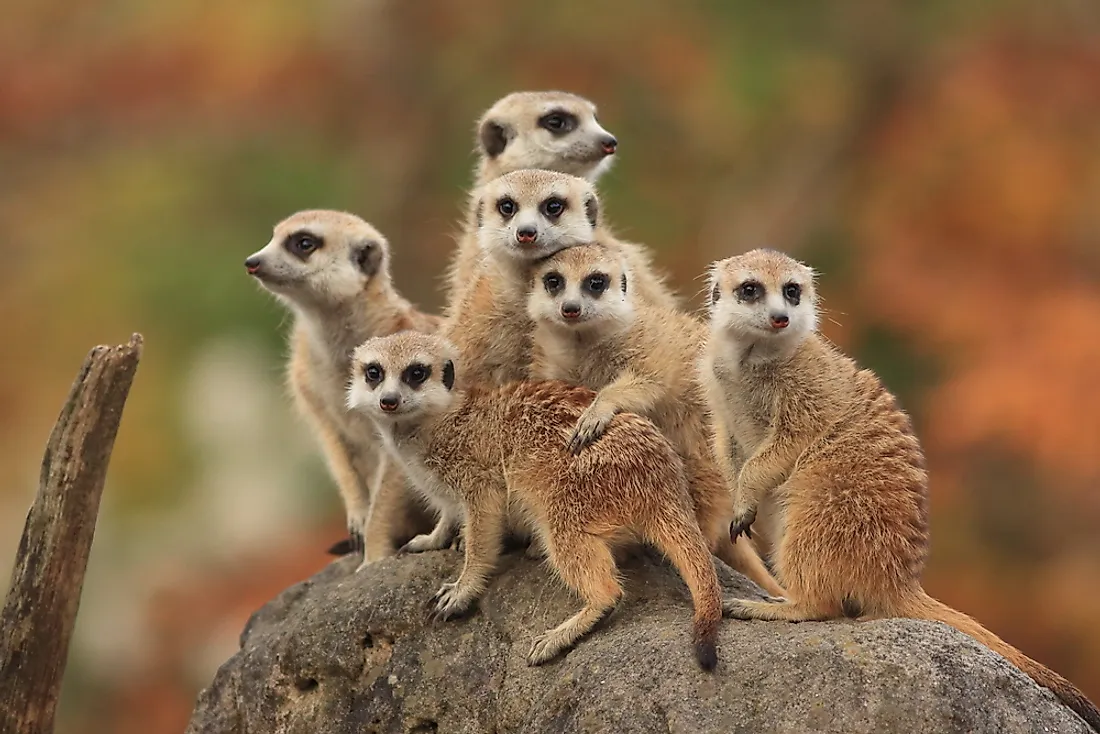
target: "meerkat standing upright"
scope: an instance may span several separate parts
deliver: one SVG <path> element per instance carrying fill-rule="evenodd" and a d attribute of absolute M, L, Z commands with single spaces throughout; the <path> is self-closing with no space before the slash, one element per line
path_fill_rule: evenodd
<path fill-rule="evenodd" d="M 783 254 L 769 250 L 756 250 L 715 263 L 711 275 L 711 338 L 699 368 L 717 421 L 716 453 L 734 482 L 735 514 L 731 535 L 750 534 L 758 504 L 767 493 L 776 495 L 781 518 L 775 562 L 787 599 L 778 603 L 732 600 L 725 603 L 727 615 L 744 619 L 801 621 L 851 617 L 875 618 L 904 617 L 944 622 L 1004 656 L 1100 731 L 1100 711 L 1068 681 L 1011 646 L 970 618 L 927 595 L 920 581 L 928 552 L 928 480 L 923 453 L 909 418 L 874 373 L 860 367 L 816 333 L 817 313 L 813 270 Z"/>
<path fill-rule="evenodd" d="M 390 276 L 388 241 L 374 228 L 353 214 L 326 210 L 299 211 L 276 225 L 270 243 L 246 259 L 245 268 L 263 287 L 289 306 L 296 316 L 287 378 L 297 406 L 315 433 L 343 499 L 353 550 L 364 550 L 364 562 L 395 553 L 397 540 L 420 534 L 431 522 L 415 495 L 409 494 L 403 472 L 386 454 L 369 419 L 346 410 L 347 376 L 353 349 L 368 338 L 404 330 L 435 331 L 440 318 L 419 312 L 394 289 Z"/>
<path fill-rule="evenodd" d="M 555 379 L 597 390 L 596 400 L 583 412 L 569 441 L 575 453 L 597 440 L 616 414 L 627 410 L 650 418 L 671 442 L 684 461 L 698 522 L 714 553 L 777 598 L 784 593 L 747 540 L 733 543 L 727 530 L 733 514 L 731 493 L 711 454 L 705 400 L 693 369 L 706 339 L 705 325 L 681 312 L 637 301 L 632 297 L 631 278 L 622 256 L 600 244 L 572 247 L 541 261 L 534 277 L 526 310 L 534 323 L 534 347 L 531 376 L 536 379 Z"/>
<path fill-rule="evenodd" d="M 525 91 L 512 93 L 498 100 L 483 115 L 476 125 L 476 148 L 478 156 L 474 184 L 467 207 L 466 220 L 446 275 L 446 300 L 450 316 L 464 287 L 475 279 L 484 254 L 477 237 L 476 210 L 480 187 L 505 174 L 524 169 L 541 169 L 572 175 L 594 184 L 612 165 L 618 144 L 617 138 L 598 123 L 596 105 L 582 97 L 561 91 Z M 634 249 L 640 288 L 649 297 L 675 302 L 675 297 L 665 284 L 664 277 L 654 269 L 648 250 L 640 245 L 630 245 Z"/>
<path fill-rule="evenodd" d="M 589 390 L 559 382 L 516 382 L 496 389 L 456 388 L 456 373 L 462 367 L 455 347 L 437 336 L 407 332 L 367 341 L 355 351 L 346 402 L 376 420 L 388 450 L 404 464 L 419 486 L 449 510 L 439 520 L 452 535 L 459 516 L 466 520 L 465 565 L 457 582 L 444 584 L 434 598 L 436 616 L 447 619 L 467 613 L 486 588 L 498 559 L 506 515 L 522 515 L 539 535 L 559 576 L 585 600 L 582 611 L 537 638 L 528 656 L 529 664 L 538 665 L 571 648 L 616 606 L 622 594 L 611 547 L 634 536 L 651 542 L 670 558 L 689 587 L 695 604 L 693 634 L 697 661 L 706 670 L 715 668 L 717 631 L 721 615 L 720 589 L 705 541 L 695 521 L 682 463 L 672 446 L 651 422 L 632 414 L 617 415 L 607 426 L 604 441 L 577 457 L 566 450 L 565 441 L 582 411 L 595 395 Z"/>

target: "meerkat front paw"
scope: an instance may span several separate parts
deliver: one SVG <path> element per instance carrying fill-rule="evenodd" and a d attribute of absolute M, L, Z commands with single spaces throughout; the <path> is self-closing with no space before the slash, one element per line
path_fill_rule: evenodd
<path fill-rule="evenodd" d="M 558 630 L 549 630 L 535 638 L 528 654 L 528 664 L 532 666 L 538 666 L 551 660 L 572 647 Z"/>
<path fill-rule="evenodd" d="M 476 600 L 465 593 L 456 581 L 443 584 L 430 600 L 429 604 L 433 607 L 429 617 L 436 621 L 448 621 L 466 616 L 472 611 Z"/>
<path fill-rule="evenodd" d="M 751 507 L 736 511 L 733 519 L 730 525 L 730 533 L 731 541 L 736 542 L 737 538 L 743 533 L 747 539 L 752 539 L 751 526 L 755 520 L 757 513 L 756 509 Z"/>
<path fill-rule="evenodd" d="M 451 544 L 451 538 L 442 538 L 433 533 L 431 534 L 422 534 L 415 536 L 398 549 L 398 554 L 413 553 L 418 553 L 449 548 Z"/>
<path fill-rule="evenodd" d="M 575 455 L 593 443 L 601 437 L 616 413 L 598 408 L 594 402 L 582 413 L 568 442 L 568 449 Z"/>

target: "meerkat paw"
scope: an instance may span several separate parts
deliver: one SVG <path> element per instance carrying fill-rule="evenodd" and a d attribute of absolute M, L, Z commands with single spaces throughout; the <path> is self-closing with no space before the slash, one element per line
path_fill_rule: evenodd
<path fill-rule="evenodd" d="M 471 613 L 477 599 L 464 592 L 457 582 L 450 582 L 442 585 L 435 595 L 431 598 L 429 604 L 433 607 L 430 616 L 434 621 L 448 621 L 460 618 Z"/>
<path fill-rule="evenodd" d="M 574 642 L 570 639 L 571 635 L 565 635 L 560 630 L 552 629 L 540 635 L 535 638 L 528 654 L 528 664 L 532 666 L 540 665 L 553 659 L 574 646 Z"/>
<path fill-rule="evenodd" d="M 415 553 L 420 553 L 435 550 L 442 550 L 450 547 L 452 542 L 450 538 L 441 538 L 433 534 L 420 534 L 411 539 L 398 549 L 398 554 Z"/>
<path fill-rule="evenodd" d="M 730 540 L 736 542 L 737 538 L 743 533 L 747 539 L 752 539 L 751 526 L 755 520 L 757 513 L 756 509 L 751 507 L 735 511 L 734 517 L 730 525 Z"/>
<path fill-rule="evenodd" d="M 574 455 L 578 454 L 585 448 L 593 443 L 601 437 L 614 417 L 614 412 L 597 408 L 593 403 L 582 413 L 568 442 L 568 448 Z"/>
<path fill-rule="evenodd" d="M 465 547 L 465 525 L 458 530 L 450 547 L 460 552 L 463 552 Z"/>
<path fill-rule="evenodd" d="M 751 620 L 757 618 L 752 616 L 742 600 L 729 598 L 723 600 L 722 607 L 723 617 L 742 620 Z"/>

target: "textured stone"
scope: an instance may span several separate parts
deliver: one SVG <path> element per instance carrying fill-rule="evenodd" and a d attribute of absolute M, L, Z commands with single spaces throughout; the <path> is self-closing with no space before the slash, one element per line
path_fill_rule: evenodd
<path fill-rule="evenodd" d="M 387 733 L 634 732 L 638 733 L 885 732 L 1090 732 L 1083 721 L 1005 660 L 943 624 L 905 620 L 789 624 L 726 620 L 721 631 L 718 670 L 709 675 L 697 667 L 690 646 L 691 597 L 673 570 L 648 553 L 623 564 L 627 595 L 617 611 L 566 656 L 541 667 L 528 667 L 525 659 L 532 637 L 580 609 L 579 601 L 543 566 L 513 553 L 506 556 L 478 611 L 465 620 L 432 623 L 427 619 L 426 602 L 442 582 L 455 579 L 462 565 L 459 552 L 441 551 L 382 560 L 355 574 L 355 558 L 339 559 L 314 577 L 291 588 L 254 614 L 242 635 L 241 650 L 225 663 L 200 697 L 188 730 L 189 734 L 299 733 L 350 734 Z M 718 564 L 727 594 L 760 597 L 755 585 Z"/>

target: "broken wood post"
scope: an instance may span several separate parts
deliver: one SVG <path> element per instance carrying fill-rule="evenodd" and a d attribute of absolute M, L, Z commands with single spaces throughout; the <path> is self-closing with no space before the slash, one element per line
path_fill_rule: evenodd
<path fill-rule="evenodd" d="M 57 703 L 108 465 L 123 410 L 142 351 L 142 336 L 135 333 L 128 344 L 113 347 L 97 346 L 87 356 L 49 438 L 43 461 L 38 491 L 27 518 L 16 557 L 10 585 L 0 619 L 0 732 L 7 734 L 47 734 L 53 731 Z"/>

